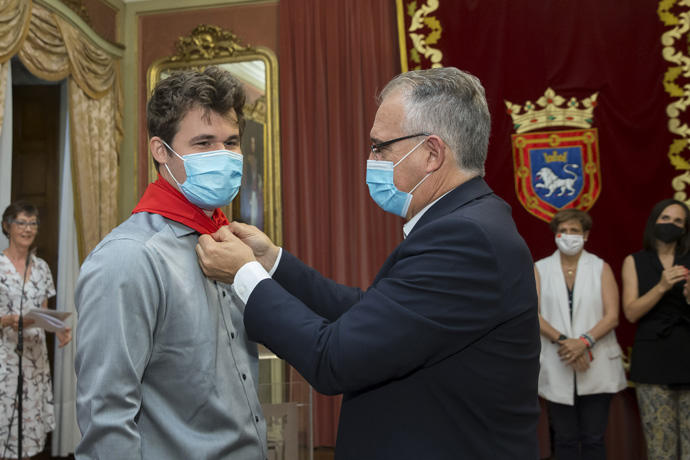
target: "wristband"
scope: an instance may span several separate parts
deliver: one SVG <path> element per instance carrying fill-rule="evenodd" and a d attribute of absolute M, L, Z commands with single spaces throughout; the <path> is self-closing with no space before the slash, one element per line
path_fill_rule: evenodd
<path fill-rule="evenodd" d="M 578 338 L 583 341 L 585 344 L 586 345 L 590 360 L 590 362 L 593 361 L 593 357 L 590 347 L 591 349 L 591 346 L 589 342 L 585 336 L 586 336 L 584 333 L 583 335 Z"/>
<path fill-rule="evenodd" d="M 581 335 L 580 338 L 582 338 L 588 342 L 588 348 L 592 348 L 595 344 L 596 342 L 589 334 L 585 333 Z"/>

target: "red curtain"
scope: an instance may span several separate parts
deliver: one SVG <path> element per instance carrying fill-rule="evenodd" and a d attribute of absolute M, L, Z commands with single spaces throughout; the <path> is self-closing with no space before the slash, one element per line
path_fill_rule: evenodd
<path fill-rule="evenodd" d="M 492 117 L 492 129 L 485 178 L 495 192 L 511 204 L 518 228 L 537 261 L 556 250 L 553 237 L 546 223 L 529 214 L 516 197 L 511 140 L 513 122 L 503 101 L 524 105 L 529 100 L 535 104 L 549 86 L 567 100 L 574 96 L 578 101 L 598 92 L 593 127 L 598 128 L 602 192 L 590 211 L 594 224 L 586 248 L 609 262 L 620 281 L 620 267 L 626 255 L 641 249 L 644 224 L 654 203 L 673 195 L 672 178 L 680 174 L 671 164 L 667 153 L 674 137 L 669 131 L 666 109 L 671 99 L 664 90 L 664 74 L 670 65 L 662 56 L 662 34 L 669 29 L 659 18 L 660 2 L 649 0 L 588 0 L 564 1 L 521 0 L 456 0 L 439 2 L 438 8 L 427 15 L 424 27 L 416 32 L 436 37 L 430 45 L 444 53 L 440 64 L 458 67 L 479 76 L 485 87 Z M 621 324 L 616 331 L 623 347 L 631 346 L 635 328 L 621 315 Z M 407 30 L 414 11 L 423 7 L 419 1 L 400 0 Z M 430 61 L 422 56 L 418 63 L 424 68 L 430 67 Z M 413 48 L 409 34 L 404 32 L 408 49 Z M 419 64 L 409 59 L 410 69 Z"/>
<path fill-rule="evenodd" d="M 592 125 L 598 130 L 602 192 L 590 212 L 594 223 L 586 248 L 609 262 L 620 281 L 620 267 L 626 255 L 641 249 L 644 224 L 654 202 L 673 196 L 672 179 L 681 174 L 669 158 L 669 147 L 676 136 L 669 131 L 667 108 L 672 101 L 664 88 L 670 86 L 666 72 L 673 65 L 663 59 L 662 36 L 674 23 L 661 5 L 676 15 L 688 9 L 670 2 L 647 0 L 587 0 L 565 1 L 523 0 L 467 0 L 441 1 L 430 12 L 430 2 L 398 0 L 405 23 L 404 35 L 408 68 L 430 68 L 434 56 L 416 51 L 410 33 L 425 35 L 427 46 L 442 52 L 441 65 L 458 67 L 477 75 L 484 84 L 492 116 L 492 132 L 486 169 L 486 180 L 495 192 L 511 204 L 518 229 L 527 242 L 536 261 L 555 251 L 553 236 L 546 223 L 531 215 L 517 199 L 511 137 L 515 131 L 504 101 L 522 105 L 529 101 L 536 103 L 548 87 L 567 100 L 571 97 L 581 100 L 599 92 Z M 631 388 L 615 395 L 612 402 L 606 439 L 609 458 L 642 459 L 646 457 L 635 397 Z M 622 316 L 616 332 L 624 349 L 632 345 L 635 328 Z M 542 412 L 540 436 L 543 457 L 550 454 L 547 416 Z M 678 38 L 677 51 L 687 56 L 687 42 L 685 36 Z M 688 76 L 684 75 L 678 85 L 686 84 Z M 416 27 L 410 25 L 422 16 Z"/>
<path fill-rule="evenodd" d="M 305 0 L 280 0 L 280 46 L 279 50 L 284 247 L 325 275 L 341 283 L 366 288 L 387 256 L 402 238 L 402 220 L 381 211 L 370 199 L 365 182 L 366 159 L 368 155 L 369 133 L 377 107 L 376 96 L 387 82 L 400 71 L 396 39 L 395 4 L 389 0 L 343 0 L 339 1 Z M 314 399 L 314 446 L 333 446 L 335 442 L 340 399 L 317 395 Z"/>
<path fill-rule="evenodd" d="M 670 100 L 663 88 L 663 74 L 669 66 L 662 58 L 660 35 L 666 30 L 657 13 L 658 1 L 589 0 L 549 2 L 541 0 L 441 1 L 433 19 L 423 23 L 428 28 L 440 27 L 427 44 L 444 51 L 442 65 L 453 65 L 476 74 L 485 85 L 493 121 L 486 177 L 491 187 L 510 203 L 519 229 L 537 260 L 556 249 L 548 226 L 528 213 L 516 199 L 511 150 L 512 119 L 507 115 L 504 100 L 521 104 L 538 99 L 550 85 L 562 97 L 581 99 L 599 91 L 598 105 L 594 112 L 594 127 L 598 128 L 602 192 L 590 212 L 595 222 L 587 248 L 609 262 L 618 276 L 623 256 L 640 248 L 644 223 L 653 203 L 672 194 L 671 180 L 676 174 L 666 155 L 673 136 L 668 132 L 666 107 Z M 401 220 L 385 214 L 370 200 L 364 180 L 369 131 L 376 109 L 375 97 L 388 80 L 400 71 L 394 0 L 280 0 L 280 75 L 283 208 L 285 247 L 325 275 L 345 284 L 367 287 L 386 256 L 401 239 Z M 339 399 L 317 396 L 314 402 L 315 445 L 334 445 Z M 623 346 L 632 344 L 633 328 L 623 318 L 617 333 Z M 426 3 L 400 0 L 403 16 Z"/>

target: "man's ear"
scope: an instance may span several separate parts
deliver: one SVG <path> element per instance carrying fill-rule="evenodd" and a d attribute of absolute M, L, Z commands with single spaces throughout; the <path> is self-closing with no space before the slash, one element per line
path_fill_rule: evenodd
<path fill-rule="evenodd" d="M 167 163 L 171 155 L 171 154 L 165 145 L 160 137 L 155 136 L 150 138 L 149 143 L 149 148 L 153 157 L 158 163 L 163 164 Z"/>
<path fill-rule="evenodd" d="M 426 165 L 426 172 L 429 173 L 433 172 L 439 169 L 445 162 L 449 160 L 448 155 L 452 155 L 452 153 L 446 144 L 437 135 L 431 135 L 426 141 L 425 143 L 429 153 Z"/>

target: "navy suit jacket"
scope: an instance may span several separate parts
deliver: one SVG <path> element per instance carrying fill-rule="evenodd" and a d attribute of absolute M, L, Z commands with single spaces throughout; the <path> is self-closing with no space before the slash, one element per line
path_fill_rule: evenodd
<path fill-rule="evenodd" d="M 252 292 L 245 309 L 245 326 L 250 338 L 262 343 L 291 364 L 322 394 L 344 393 L 336 449 L 337 460 L 392 459 L 534 459 L 538 457 L 536 427 L 539 412 L 537 394 L 540 346 L 536 289 L 531 254 L 512 221 L 510 207 L 495 195 L 482 178 L 474 178 L 453 190 L 428 209 L 404 241 L 390 255 L 367 292 L 330 281 L 285 251 L 273 279 L 262 280 Z"/>

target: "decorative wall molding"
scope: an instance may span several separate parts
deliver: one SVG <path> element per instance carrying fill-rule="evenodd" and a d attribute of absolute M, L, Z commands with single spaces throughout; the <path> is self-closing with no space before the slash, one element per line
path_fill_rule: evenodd
<path fill-rule="evenodd" d="M 443 54 L 440 49 L 434 48 L 441 38 L 443 28 L 439 20 L 432 13 L 440 7 L 440 0 L 427 0 L 421 3 L 417 0 L 396 0 L 402 71 L 442 67 Z M 408 50 L 407 37 L 411 42 L 412 46 Z"/>
<path fill-rule="evenodd" d="M 59 0 L 33 0 L 36 4 L 40 4 L 55 13 L 59 15 L 69 22 L 88 38 L 91 42 L 113 57 L 120 59 L 124 56 L 124 46 L 113 43 L 103 38 L 94 31 L 89 24 L 72 9 L 64 3 Z"/>
<path fill-rule="evenodd" d="M 690 39 L 690 0 L 660 0 L 657 11 L 659 18 L 668 28 L 661 36 L 663 58 L 670 63 L 664 77 L 664 89 L 673 100 L 666 108 L 669 131 L 677 137 L 673 140 L 668 150 L 668 158 L 674 169 L 684 171 L 673 179 L 671 184 L 675 192 L 673 197 L 690 205 L 690 197 L 687 191 L 690 180 L 690 153 L 688 149 L 688 141 L 690 137 L 690 128 L 686 122 L 690 114 L 688 110 L 690 103 L 690 57 L 688 46 Z"/>

